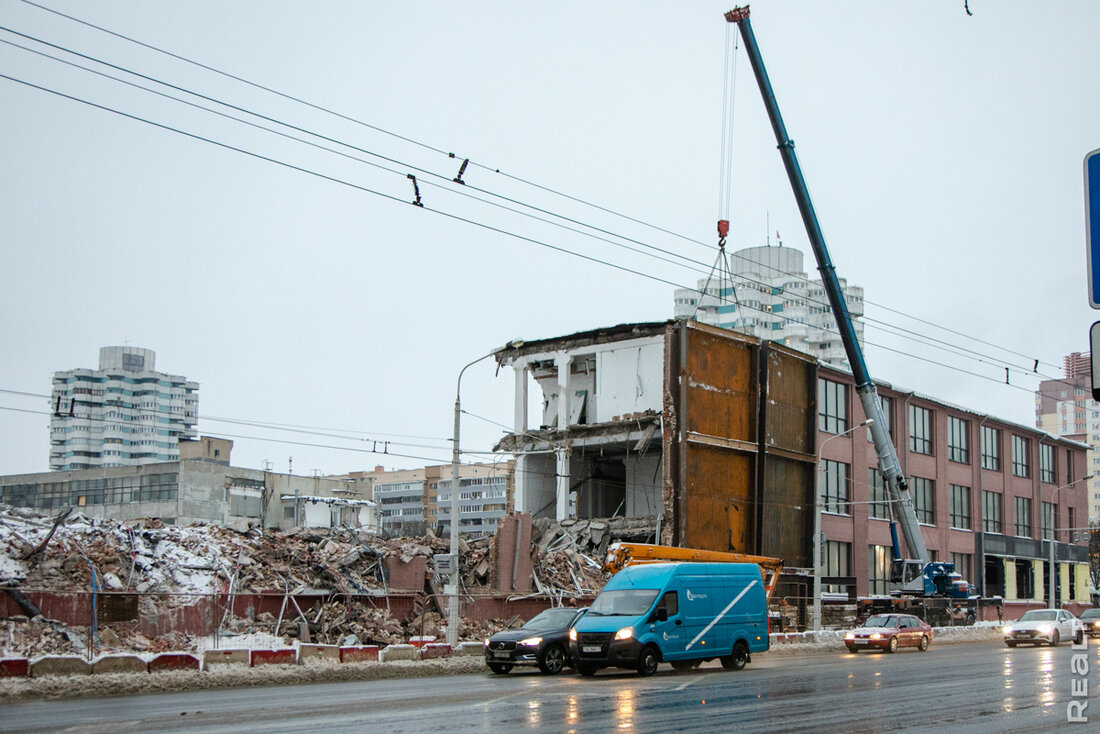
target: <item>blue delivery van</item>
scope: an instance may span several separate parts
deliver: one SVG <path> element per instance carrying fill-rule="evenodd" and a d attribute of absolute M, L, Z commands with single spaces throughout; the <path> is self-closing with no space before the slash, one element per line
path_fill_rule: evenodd
<path fill-rule="evenodd" d="M 580 673 L 587 676 L 606 666 L 633 669 L 645 677 L 654 673 L 661 662 L 669 662 L 676 670 L 686 670 L 717 657 L 726 670 L 741 670 L 751 659 L 751 653 L 766 651 L 769 646 L 766 593 L 760 566 L 750 563 L 653 563 L 628 566 L 611 578 L 584 616 L 570 631 L 571 657 Z"/>

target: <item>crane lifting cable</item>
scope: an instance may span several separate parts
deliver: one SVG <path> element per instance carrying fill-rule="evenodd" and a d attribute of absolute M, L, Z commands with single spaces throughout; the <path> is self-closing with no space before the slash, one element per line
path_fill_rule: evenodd
<path fill-rule="evenodd" d="M 738 36 L 732 22 L 727 27 L 724 68 L 720 163 L 717 231 L 719 252 L 696 302 L 693 318 L 697 316 L 701 308 L 720 308 L 731 296 L 736 309 L 740 308 L 732 273 L 725 250 L 726 239 L 729 233 L 732 192 L 733 150 L 733 125 L 738 43 Z M 711 285 L 717 270 L 717 284 L 712 292 Z M 715 301 L 709 300 L 711 295 L 717 296 Z"/>
<path fill-rule="evenodd" d="M 727 23 L 724 69 L 721 137 L 721 150 L 718 211 L 718 226 L 719 246 L 723 246 L 729 230 L 732 194 L 733 128 L 735 102 L 738 38 L 734 23 Z"/>

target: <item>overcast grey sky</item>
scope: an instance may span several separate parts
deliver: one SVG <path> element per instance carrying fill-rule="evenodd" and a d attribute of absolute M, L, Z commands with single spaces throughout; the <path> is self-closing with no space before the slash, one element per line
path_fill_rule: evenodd
<path fill-rule="evenodd" d="M 332 473 L 448 462 L 455 380 L 463 365 L 513 338 L 537 339 L 626 322 L 670 318 L 673 284 L 692 284 L 715 259 L 727 2 L 391 3 L 329 2 L 42 2 L 46 7 L 344 115 L 338 118 L 15 0 L 0 0 L 0 74 L 126 113 L 130 118 L 0 77 L 0 213 L 4 270 L 0 299 L 0 474 L 48 469 L 48 408 L 46 395 L 53 371 L 96 366 L 99 346 L 128 343 L 156 350 L 158 369 L 200 382 L 200 432 L 235 438 L 235 464 Z M 840 276 L 865 288 L 868 317 L 970 350 L 966 356 L 930 347 L 871 322 L 866 329 L 868 367 L 877 379 L 1027 425 L 1034 424 L 1034 359 L 1045 377 L 1059 377 L 1064 354 L 1087 350 L 1087 327 L 1096 318 L 1087 301 L 1081 159 L 1100 144 L 1100 3 L 969 0 L 910 2 L 768 0 L 751 4 L 753 26 Z M 764 244 L 769 232 L 812 257 L 743 49 L 735 84 L 731 249 Z M 463 447 L 487 451 L 512 418 L 513 377 L 487 360 L 469 369 L 463 382 Z M 331 149 L 319 149 L 11 46 L 19 44 Z M 567 230 L 514 212 L 525 204 L 574 220 Z M 215 418 L 311 428 L 277 432 Z M 649 278 L 551 249 L 549 245 L 643 273 Z M 417 174 L 425 208 L 415 208 L 409 172 Z M 449 182 L 467 156 L 466 188 Z M 390 456 L 373 455 L 374 440 L 390 441 Z M 641 221 L 654 228 L 583 205 L 577 199 Z M 605 231 L 596 238 L 576 232 L 584 224 Z M 234 110 L 156 82 L 233 105 Z"/>

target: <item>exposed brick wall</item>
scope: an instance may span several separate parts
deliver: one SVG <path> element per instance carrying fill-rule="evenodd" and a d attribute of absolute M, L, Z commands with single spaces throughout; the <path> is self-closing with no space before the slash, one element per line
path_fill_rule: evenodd
<path fill-rule="evenodd" d="M 513 513 L 502 519 L 499 523 L 493 554 L 493 584 L 500 593 L 527 593 L 533 590 L 532 572 L 533 568 L 530 554 L 532 526 L 532 515 L 525 513 Z M 519 536 L 517 557 L 517 532 Z"/>

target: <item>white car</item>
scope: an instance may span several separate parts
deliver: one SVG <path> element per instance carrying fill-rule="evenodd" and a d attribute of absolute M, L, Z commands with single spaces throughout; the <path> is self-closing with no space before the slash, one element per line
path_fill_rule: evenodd
<path fill-rule="evenodd" d="M 1056 647 L 1064 638 L 1080 643 L 1084 633 L 1083 625 L 1079 619 L 1064 609 L 1044 609 L 1025 612 L 1016 622 L 1003 628 L 1005 644 L 1011 648 L 1021 643 L 1029 643 L 1037 646 L 1044 643 Z"/>

